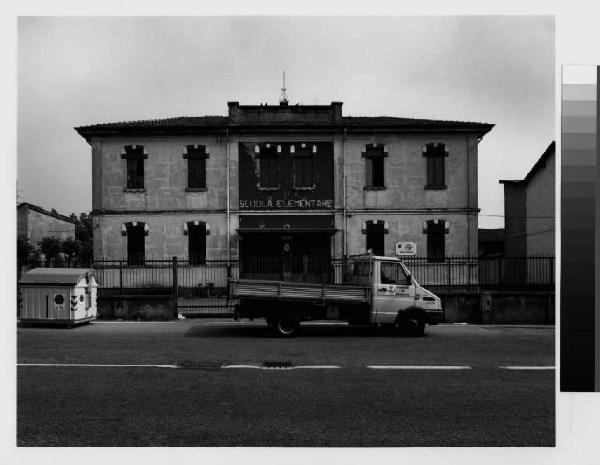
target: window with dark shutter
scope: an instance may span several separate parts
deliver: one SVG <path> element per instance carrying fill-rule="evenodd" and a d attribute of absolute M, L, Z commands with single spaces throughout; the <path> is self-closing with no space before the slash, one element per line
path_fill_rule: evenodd
<path fill-rule="evenodd" d="M 385 182 L 384 169 L 384 162 L 386 155 L 383 146 L 375 145 L 367 146 L 366 150 L 363 154 L 366 160 L 366 188 L 385 188 L 384 180 Z"/>
<path fill-rule="evenodd" d="M 133 266 L 137 266 L 144 265 L 145 261 L 145 229 L 144 231 L 145 224 L 140 222 L 134 223 L 126 223 L 127 245 L 127 253 L 128 265 Z"/>
<path fill-rule="evenodd" d="M 446 189 L 445 180 L 445 159 L 448 155 L 445 148 L 445 145 L 441 143 L 433 144 L 435 143 L 426 144 L 426 148 L 423 154 L 426 158 L 427 166 L 427 171 L 426 188 L 435 189 Z"/>
<path fill-rule="evenodd" d="M 293 155 L 293 180 L 295 188 L 311 188 L 314 186 L 313 167 L 313 154 L 311 150 L 305 149 L 297 150 Z"/>
<path fill-rule="evenodd" d="M 366 246 L 367 252 L 371 250 L 374 255 L 384 256 L 384 223 L 382 222 L 375 223 L 371 222 L 367 222 L 366 227 Z"/>
<path fill-rule="evenodd" d="M 436 224 L 432 221 L 427 222 L 427 256 L 428 262 L 443 262 L 445 259 L 445 224 L 442 220 Z"/>
<path fill-rule="evenodd" d="M 202 222 L 195 224 L 191 221 L 188 225 L 188 244 L 189 262 L 193 265 L 201 265 L 206 263 L 206 224 Z"/>
<path fill-rule="evenodd" d="M 205 146 L 201 145 L 200 146 L 188 145 L 186 148 L 186 152 L 183 157 L 187 159 L 188 167 L 188 183 L 187 187 L 190 189 L 206 189 L 206 160 L 208 157 Z"/>
<path fill-rule="evenodd" d="M 148 157 L 144 152 L 144 147 L 139 145 L 131 146 L 133 145 L 125 146 L 124 151 L 121 155 L 122 158 L 126 159 L 126 189 L 144 189 L 144 160 Z"/>
<path fill-rule="evenodd" d="M 260 187 L 278 187 L 279 183 L 278 174 L 278 168 L 279 158 L 275 146 L 271 145 L 270 147 L 263 146 L 260 151 L 259 160 L 260 179 L 259 179 Z"/>

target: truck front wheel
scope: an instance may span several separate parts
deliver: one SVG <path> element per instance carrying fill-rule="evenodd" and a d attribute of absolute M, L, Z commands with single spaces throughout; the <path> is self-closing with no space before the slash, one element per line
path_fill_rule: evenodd
<path fill-rule="evenodd" d="M 407 314 L 399 313 L 394 326 L 397 334 L 411 336 L 415 337 L 423 335 L 425 330 L 425 316 L 418 312 L 411 312 Z"/>
<path fill-rule="evenodd" d="M 293 312 L 286 312 L 281 313 L 276 319 L 274 326 L 275 333 L 281 337 L 293 337 L 297 335 L 299 331 L 300 325 L 300 320 L 298 316 Z"/>

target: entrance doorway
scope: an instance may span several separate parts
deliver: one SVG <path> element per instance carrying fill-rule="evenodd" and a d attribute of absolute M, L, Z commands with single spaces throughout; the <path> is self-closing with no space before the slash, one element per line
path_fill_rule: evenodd
<path fill-rule="evenodd" d="M 240 245 L 240 277 L 251 279 L 283 280 L 303 282 L 328 282 L 331 277 L 331 239 L 329 234 L 323 233 L 245 233 L 241 236 Z"/>

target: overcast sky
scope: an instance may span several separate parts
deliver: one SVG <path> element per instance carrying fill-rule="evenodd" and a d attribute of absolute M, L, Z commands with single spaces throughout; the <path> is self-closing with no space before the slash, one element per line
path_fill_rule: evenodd
<path fill-rule="evenodd" d="M 289 103 L 320 104 L 342 101 L 345 116 L 390 116 L 460 120 L 493 123 L 497 125 L 479 145 L 479 183 L 480 227 L 503 227 L 503 203 L 503 190 L 498 179 L 522 179 L 554 138 L 554 23 L 551 17 L 279 17 L 105 18 L 19 18 L 18 36 L 18 199 L 66 214 L 91 210 L 91 151 L 87 143 L 73 130 L 74 126 L 105 122 L 181 116 L 226 115 L 228 101 L 238 101 L 242 104 L 277 103 L 280 93 L 282 69 L 286 71 Z"/>

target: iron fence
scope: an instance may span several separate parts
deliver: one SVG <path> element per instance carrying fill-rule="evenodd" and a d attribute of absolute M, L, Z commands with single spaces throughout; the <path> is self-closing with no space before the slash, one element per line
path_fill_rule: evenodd
<path fill-rule="evenodd" d="M 345 258 L 329 259 L 319 258 L 285 261 L 281 259 L 261 257 L 245 257 L 241 260 L 207 260 L 201 264 L 185 259 L 145 259 L 143 264 L 132 265 L 125 259 L 101 259 L 90 262 L 67 260 L 52 262 L 18 262 L 17 278 L 30 268 L 47 266 L 66 267 L 92 267 L 101 289 L 142 290 L 177 288 L 180 297 L 215 298 L 226 295 L 228 278 L 245 277 L 249 278 L 329 283 L 343 283 L 348 262 Z M 491 289 L 553 289 L 555 282 L 555 258 L 550 256 L 506 257 L 481 257 L 449 256 L 442 260 L 433 262 L 426 257 L 405 257 L 403 261 L 419 283 L 435 291 L 445 289 L 449 291 Z"/>

